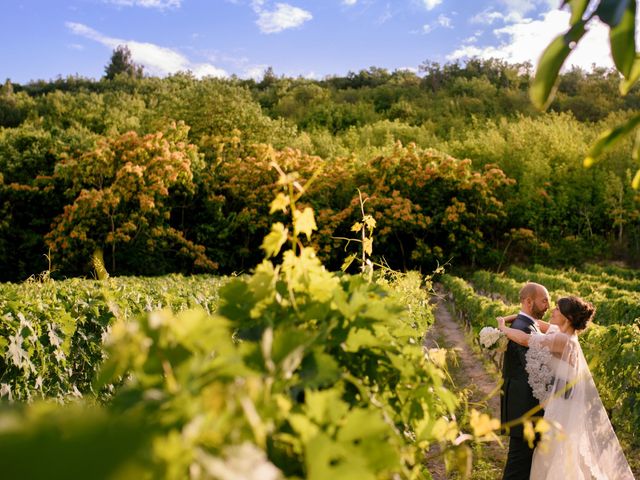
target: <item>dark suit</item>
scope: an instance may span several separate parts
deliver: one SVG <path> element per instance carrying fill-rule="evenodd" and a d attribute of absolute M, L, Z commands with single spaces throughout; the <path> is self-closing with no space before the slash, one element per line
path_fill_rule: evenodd
<path fill-rule="evenodd" d="M 527 348 L 509 340 L 503 361 L 503 382 L 501 396 L 501 422 L 505 423 L 517 419 L 539 404 L 533 395 L 532 390 L 528 383 L 528 375 L 525 369 Z M 533 452 L 529 447 L 527 442 L 523 437 L 523 428 L 521 424 L 511 428 L 508 433 L 510 437 L 508 454 L 503 479 L 520 479 L 525 480 L 529 479 Z M 534 321 L 523 315 L 518 315 L 510 327 L 529 333 L 540 332 Z M 544 411 L 536 412 L 536 416 L 542 416 Z"/>

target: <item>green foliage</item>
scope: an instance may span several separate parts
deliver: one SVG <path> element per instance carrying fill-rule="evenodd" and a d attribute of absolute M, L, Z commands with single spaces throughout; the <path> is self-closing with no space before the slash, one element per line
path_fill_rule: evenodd
<path fill-rule="evenodd" d="M 111 321 L 106 335 L 104 360 L 91 386 L 97 392 L 111 386 L 101 409 L 75 413 L 61 446 L 86 441 L 78 471 L 95 455 L 104 456 L 110 445 L 134 427 L 138 434 L 128 438 L 129 456 L 116 449 L 111 462 L 96 475 L 134 471 L 141 475 L 181 478 L 194 470 L 213 477 L 224 469 L 239 469 L 242 476 L 257 468 L 263 478 L 293 477 L 322 478 L 328 476 L 368 478 L 428 478 L 422 451 L 438 443 L 466 464 L 468 447 L 456 440 L 460 427 L 451 416 L 458 405 L 458 397 L 445 387 L 444 352 L 423 352 L 422 336 L 433 319 L 420 275 L 401 276 L 373 283 L 360 276 L 338 276 L 327 271 L 304 240 L 314 228 L 313 213 L 308 207 L 299 210 L 297 203 L 304 191 L 296 177 L 277 168 L 288 203 L 277 199 L 274 205 L 289 212 L 292 223 L 282 231 L 292 247 L 283 252 L 280 265 L 264 259 L 251 276 L 232 278 L 220 289 L 218 310 L 212 315 L 199 308 L 175 314 L 165 309 L 134 317 L 123 314 L 114 302 L 121 297 L 107 280 L 97 283 L 118 319 Z M 23 449 L 59 441 L 57 432 L 45 433 L 68 422 L 59 421 L 70 407 L 58 408 L 47 420 L 34 414 L 44 406 L 36 403 L 29 407 L 0 412 L 5 425 L 9 418 L 31 417 L 31 423 L 0 432 L 0 444 L 18 440 Z M 60 326 L 67 333 L 54 336 L 53 347 L 70 345 L 75 332 Z M 12 360 L 31 361 L 29 353 L 23 355 L 21 346 L 8 349 Z M 122 424 L 112 435 L 98 436 L 117 417 Z M 16 373 L 16 383 L 30 378 Z M 76 430 L 77 421 L 86 425 L 83 431 Z M 4 394 L 18 392 L 3 385 Z M 18 328 L 34 328 L 23 321 Z M 34 466 L 21 471 L 36 471 Z"/>
<path fill-rule="evenodd" d="M 0 88 L 0 128 L 14 128 L 19 126 L 27 117 L 29 112 L 33 107 L 34 101 L 24 92 L 15 93 L 13 85 L 8 78 Z"/>
<path fill-rule="evenodd" d="M 606 275 L 606 278 L 615 277 L 625 280 L 640 280 L 640 272 L 637 270 L 630 269 L 611 264 L 604 265 L 600 265 L 592 263 L 586 263 L 583 268 L 586 273 L 593 275 Z"/>
<path fill-rule="evenodd" d="M 217 146 L 224 139 L 237 135 L 239 146 L 250 148 L 254 143 L 269 143 L 278 148 L 287 146 L 296 147 L 296 129 L 281 120 L 274 120 L 265 115 L 246 89 L 223 80 L 212 78 L 197 80 L 192 75 L 177 74 L 162 81 L 156 90 L 152 106 L 154 112 L 149 112 L 150 118 L 149 125 L 152 131 L 163 125 L 168 121 L 182 121 L 190 127 L 189 139 L 206 152 L 208 146 Z M 215 161 L 217 156 L 211 155 L 210 160 Z M 217 151 L 213 148 L 211 154 Z"/>
<path fill-rule="evenodd" d="M 143 76 L 143 67 L 134 63 L 129 48 L 125 45 L 119 45 L 113 52 L 109 63 L 105 68 L 105 78 L 109 80 L 113 79 L 118 75 L 123 75 L 135 78 Z"/>
<path fill-rule="evenodd" d="M 636 50 L 635 36 L 636 32 L 636 0 L 616 0 L 574 1 L 564 0 L 563 5 L 568 3 L 572 11 L 569 30 L 552 41 L 541 56 L 530 92 L 533 103 L 542 110 L 548 106 L 553 97 L 553 87 L 557 80 L 560 69 L 571 51 L 578 43 L 586 31 L 586 27 L 597 17 L 609 27 L 609 41 L 613 60 L 617 71 L 621 74 L 620 93 L 626 96 L 640 77 L 640 55 Z M 585 166 L 589 166 L 621 138 L 631 133 L 638 126 L 637 115 L 626 123 L 602 134 L 584 160 Z M 640 187 L 640 170 L 637 171 L 632 184 L 634 190 Z M 588 10 L 588 16 L 582 18 Z"/>
<path fill-rule="evenodd" d="M 142 311 L 171 308 L 177 311 L 198 306 L 211 313 L 217 309 L 218 290 L 224 280 L 212 277 L 183 277 L 178 275 L 156 279 L 112 278 L 104 283 L 91 280 L 72 279 L 58 282 L 45 278 L 43 282 L 36 279 L 20 284 L 0 284 L 0 382 L 3 386 L 2 396 L 23 401 L 39 398 L 57 398 L 61 400 L 71 397 L 92 394 L 91 382 L 103 357 L 102 342 L 117 314 L 123 319 L 130 319 Z M 105 288 L 113 293 L 108 299 L 104 295 Z"/>
<path fill-rule="evenodd" d="M 594 304 L 597 310 L 594 322 L 600 325 L 631 325 L 638 322 L 640 318 L 640 285 L 635 281 L 629 281 L 606 275 L 595 276 L 573 270 L 561 272 L 550 268 L 537 265 L 530 270 L 515 266 L 510 267 L 506 275 L 497 274 L 484 271 L 475 271 L 471 278 L 475 288 L 485 294 L 497 294 L 505 301 L 512 304 L 519 304 L 519 291 L 524 282 L 532 281 L 545 285 L 555 298 L 566 295 L 579 295 Z"/>
<path fill-rule="evenodd" d="M 448 274 L 441 277 L 441 282 L 447 291 L 451 294 L 455 304 L 455 312 L 457 317 L 462 321 L 475 333 L 474 338 L 477 338 L 477 334 L 483 327 L 491 324 L 497 316 L 504 316 L 512 313 L 510 307 L 502 302 L 498 301 L 476 294 L 473 288 L 462 279 Z"/>
<path fill-rule="evenodd" d="M 531 66 L 475 59 L 462 64 L 423 64 L 423 77 L 407 71 L 391 72 L 376 68 L 318 81 L 278 77 L 272 72 L 262 81 L 199 79 L 184 73 L 165 78 L 118 76 L 112 80 L 94 81 L 73 77 L 21 85 L 4 82 L 0 104 L 13 120 L 0 130 L 0 211 L 4 214 L 0 231 L 0 279 L 20 280 L 47 269 L 45 235 L 77 246 L 78 259 L 66 256 L 56 275 L 87 272 L 84 261 L 101 242 L 111 270 L 117 255 L 116 272 L 156 274 L 201 271 L 209 258 L 224 273 L 250 270 L 261 260 L 259 245 L 269 228 L 266 205 L 274 178 L 261 144 L 273 144 L 275 155 L 290 158 L 300 171 L 323 170 L 305 201 L 318 211 L 316 244 L 323 259 L 334 270 L 343 263 L 342 246 L 331 237 L 346 237 L 358 216 L 354 194 L 359 187 L 378 216 L 388 218 L 378 225 L 377 250 L 393 268 L 429 268 L 452 257 L 487 267 L 527 259 L 555 264 L 578 264 L 586 257 L 610 256 L 634 262 L 640 249 L 636 194 L 629 188 L 636 166 L 629 154 L 639 147 L 620 134 L 605 154 L 606 162 L 585 172 L 579 162 L 599 131 L 634 119 L 632 111 L 640 106 L 640 90 L 632 89 L 624 99 L 615 93 L 616 75 L 599 69 L 589 73 L 576 69 L 560 75 L 558 94 L 550 108 L 564 114 L 536 114 L 526 99 Z M 111 188 L 110 201 L 119 201 L 119 225 L 109 226 L 112 215 L 90 207 L 89 193 L 66 197 L 70 181 L 68 163 L 84 158 L 93 162 L 101 146 L 135 134 L 140 139 L 166 131 L 173 121 L 184 121 L 189 130 L 184 142 L 196 146 L 201 159 L 191 167 L 192 181 L 171 187 L 159 210 L 170 218 L 151 220 L 165 232 L 152 251 L 139 255 L 148 236 L 147 213 L 135 211 L 139 190 L 150 187 L 131 183 Z M 90 218 L 97 236 L 105 237 L 135 218 L 139 236 L 122 231 L 114 256 L 111 243 L 71 238 L 72 225 L 55 234 L 66 209 L 78 209 L 78 229 Z M 491 163 L 517 183 L 513 187 L 492 185 L 486 165 Z M 417 171 L 416 183 L 410 187 L 378 166 L 389 163 L 407 164 L 393 170 L 411 179 Z M 470 164 L 447 179 L 445 153 Z M 79 185 L 93 185 L 88 169 L 76 169 L 72 180 Z M 425 171 L 425 152 L 432 152 L 437 175 Z M 102 190 L 100 202 L 106 203 L 108 191 L 83 186 L 88 192 Z M 477 186 L 465 176 L 477 174 L 481 180 Z"/>
<path fill-rule="evenodd" d="M 513 240 L 506 253 L 509 260 L 569 264 L 579 264 L 587 257 L 597 255 L 602 251 L 602 240 L 607 237 L 619 240 L 618 252 L 626 243 L 625 239 L 636 236 L 634 224 L 636 194 L 629 185 L 628 172 L 635 168 L 627 153 L 630 144 L 620 145 L 616 152 L 611 152 L 606 166 L 600 165 L 586 171 L 581 167 L 583 153 L 594 138 L 593 131 L 567 114 L 553 114 L 537 120 L 523 117 L 514 122 L 495 122 L 463 134 L 441 147 L 455 156 L 473 158 L 481 165 L 486 162 L 497 163 L 508 176 L 516 180 L 516 187 L 507 191 L 512 194 L 503 199 L 508 211 L 513 213 L 505 233 L 510 232 L 504 239 L 507 243 Z M 529 230 L 532 234 L 529 242 L 517 241 L 511 233 L 524 233 L 523 229 Z M 617 121 L 619 117 L 614 117 L 611 122 Z"/>
<path fill-rule="evenodd" d="M 76 405 L 60 406 L 52 402 L 18 406 L 11 409 L 4 407 L 0 410 L 3 426 L 0 436 L 1 458 L 5 477 L 10 478 L 46 478 L 59 480 L 70 479 L 94 478 L 98 479 L 139 477 L 142 472 L 130 459 L 132 454 L 140 450 L 149 437 L 139 417 L 117 417 L 90 406 Z M 33 451 L 39 451 L 38 461 L 34 460 Z"/>

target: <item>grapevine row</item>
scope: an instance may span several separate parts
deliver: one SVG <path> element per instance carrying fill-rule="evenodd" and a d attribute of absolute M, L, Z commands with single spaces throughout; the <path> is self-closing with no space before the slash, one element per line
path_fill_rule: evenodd
<path fill-rule="evenodd" d="M 618 324 L 631 325 L 638 322 L 640 315 L 640 295 L 633 292 L 627 292 L 610 297 L 606 296 L 608 286 L 604 285 L 599 288 L 580 289 L 580 284 L 546 273 L 532 271 L 517 267 L 510 267 L 508 276 L 480 270 L 473 273 L 471 280 L 476 289 L 487 294 L 497 294 L 508 303 L 515 304 L 519 303 L 519 291 L 525 281 L 535 281 L 544 285 L 549 290 L 552 300 L 564 296 L 576 294 L 593 303 L 597 310 L 594 323 L 601 325 L 611 325 Z"/>

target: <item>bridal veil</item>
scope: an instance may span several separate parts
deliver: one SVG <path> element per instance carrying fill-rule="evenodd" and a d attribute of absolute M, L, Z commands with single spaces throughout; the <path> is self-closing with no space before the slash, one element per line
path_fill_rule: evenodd
<path fill-rule="evenodd" d="M 540 442 L 534 452 L 531 474 L 531 480 L 553 479 L 580 480 L 633 480 L 634 478 L 600 398 L 576 335 L 566 335 L 553 326 L 546 334 L 533 334 L 530 339 L 526 367 L 534 394 L 546 410 L 544 419 L 554 426 L 546 439 Z"/>

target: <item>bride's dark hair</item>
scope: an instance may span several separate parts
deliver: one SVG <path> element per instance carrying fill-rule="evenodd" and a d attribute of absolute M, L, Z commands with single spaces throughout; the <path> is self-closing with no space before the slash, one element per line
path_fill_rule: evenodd
<path fill-rule="evenodd" d="M 576 330 L 581 330 L 585 329 L 588 323 L 594 316 L 596 309 L 592 304 L 576 296 L 561 297 L 557 302 L 558 307 L 560 311 L 569 321 L 572 327 Z"/>

